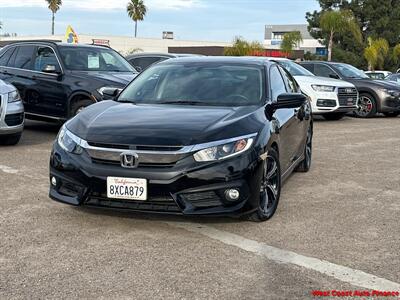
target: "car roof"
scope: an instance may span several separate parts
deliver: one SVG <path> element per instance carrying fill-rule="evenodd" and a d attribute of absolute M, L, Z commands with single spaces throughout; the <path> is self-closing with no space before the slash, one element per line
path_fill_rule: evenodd
<path fill-rule="evenodd" d="M 203 56 L 199 54 L 181 53 L 171 53 L 153 52 L 141 52 L 139 53 L 135 53 L 127 55 L 127 58 L 146 57 L 167 57 L 171 58 L 182 57 L 188 57 Z"/>
<path fill-rule="evenodd" d="M 54 46 L 69 47 L 74 48 L 72 47 L 76 47 L 83 48 L 81 47 L 88 48 L 101 48 L 99 49 L 110 48 L 106 46 L 97 45 L 85 44 L 72 44 L 59 41 L 47 40 L 27 40 L 25 41 L 18 41 L 12 42 L 3 48 L 10 46 L 14 46 L 28 44 L 36 44 Z"/>
<path fill-rule="evenodd" d="M 178 59 L 173 59 L 164 61 L 159 64 L 172 64 L 195 63 L 210 63 L 231 64 L 255 65 L 262 66 L 268 64 L 272 64 L 274 63 L 264 57 L 244 57 L 222 56 L 195 56 L 191 57 L 182 57 Z"/>

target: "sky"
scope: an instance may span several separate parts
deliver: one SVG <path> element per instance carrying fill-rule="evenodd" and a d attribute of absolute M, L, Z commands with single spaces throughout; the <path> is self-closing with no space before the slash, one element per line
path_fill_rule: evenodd
<path fill-rule="evenodd" d="M 305 16 L 306 12 L 316 10 L 319 6 L 317 0 L 143 0 L 148 9 L 145 21 L 138 23 L 138 37 L 155 38 L 161 38 L 162 31 L 173 31 L 176 39 L 187 40 L 220 41 L 232 41 L 235 36 L 241 36 L 247 39 L 262 41 L 264 37 L 264 25 L 269 24 L 299 24 L 306 23 Z M 65 34 L 66 26 L 71 25 L 78 34 L 90 34 L 130 36 L 134 36 L 134 24 L 125 11 L 128 0 L 63 0 L 63 5 L 56 15 L 56 23 L 55 28 L 56 34 Z M 0 0 L 0 20 L 3 24 L 3 28 L 0 33 L 16 33 L 20 35 L 46 35 L 51 33 L 51 13 L 48 9 L 45 0 Z"/>

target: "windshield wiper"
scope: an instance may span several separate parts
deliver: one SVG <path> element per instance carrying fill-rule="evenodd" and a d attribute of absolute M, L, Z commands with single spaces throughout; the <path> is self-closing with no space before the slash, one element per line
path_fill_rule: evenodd
<path fill-rule="evenodd" d="M 192 105 L 205 104 L 202 102 L 198 101 L 182 100 L 181 101 L 177 100 L 175 101 L 167 101 L 157 103 L 159 104 L 185 104 Z"/>

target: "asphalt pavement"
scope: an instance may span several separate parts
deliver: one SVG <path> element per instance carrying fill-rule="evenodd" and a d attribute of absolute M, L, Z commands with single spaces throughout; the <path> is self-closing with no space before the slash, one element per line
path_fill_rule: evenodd
<path fill-rule="evenodd" d="M 284 185 L 278 210 L 272 220 L 262 223 L 256 223 L 227 218 L 195 218 L 107 211 L 70 207 L 48 199 L 48 165 L 50 150 L 60 126 L 49 123 L 28 121 L 20 145 L 9 147 L 0 146 L 0 299 L 92 298 L 105 299 L 310 299 L 314 290 L 327 291 L 400 290 L 400 118 L 388 118 L 358 119 L 346 117 L 340 121 L 315 120 L 313 162 L 310 173 L 294 173 Z"/>

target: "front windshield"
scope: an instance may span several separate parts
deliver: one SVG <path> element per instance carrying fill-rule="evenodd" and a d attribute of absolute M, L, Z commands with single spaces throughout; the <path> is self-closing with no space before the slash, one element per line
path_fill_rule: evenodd
<path fill-rule="evenodd" d="M 283 67 L 293 76 L 315 76 L 315 75 L 303 67 L 296 63 L 291 61 L 285 60 L 277 60 L 276 62 Z"/>
<path fill-rule="evenodd" d="M 340 72 L 343 77 L 350 78 L 369 78 L 364 72 L 350 65 L 346 64 L 335 64 L 334 67 Z"/>
<path fill-rule="evenodd" d="M 201 63 L 190 63 L 182 64 L 164 64 L 156 65 L 146 70 L 131 83 L 121 94 L 118 101 L 125 101 L 137 103 L 156 104 L 174 104 L 197 105 L 224 106 L 237 106 L 258 105 L 262 103 L 263 89 L 263 69 L 260 67 L 237 65 L 224 65 Z"/>
<path fill-rule="evenodd" d="M 66 46 L 64 47 L 59 47 L 61 56 L 65 66 L 67 69 L 77 71 L 97 71 L 120 72 L 136 72 L 128 62 L 113 50 L 108 48 L 92 47 Z"/>

